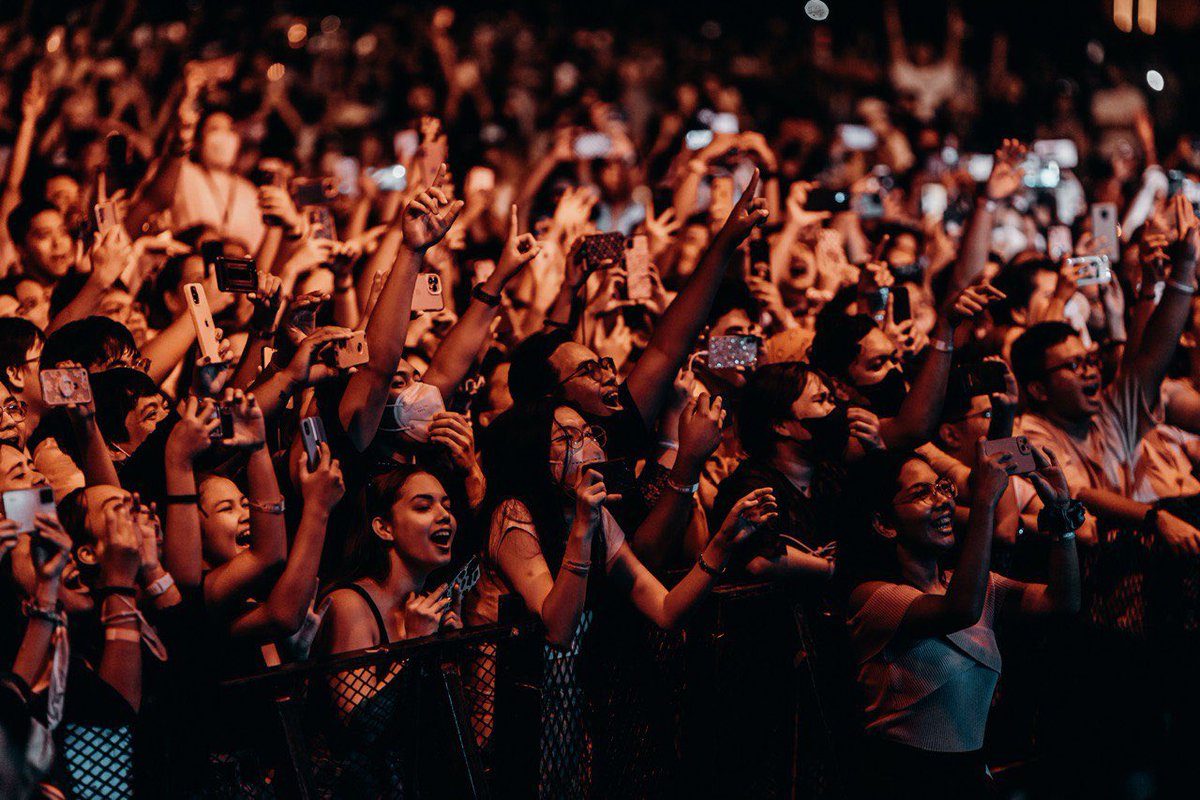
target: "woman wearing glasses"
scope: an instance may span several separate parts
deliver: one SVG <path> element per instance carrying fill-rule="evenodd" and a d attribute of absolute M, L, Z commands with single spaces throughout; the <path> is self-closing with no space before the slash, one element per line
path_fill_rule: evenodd
<path fill-rule="evenodd" d="M 849 588 L 848 625 L 857 664 L 857 680 L 864 699 L 864 797 L 976 798 L 990 796 L 991 788 L 981 751 L 988 712 L 1002 664 L 993 629 L 996 616 L 1035 616 L 1076 613 L 1081 589 L 1073 532 L 1083 520 L 1082 505 L 1071 499 L 1067 482 L 1052 452 L 1032 448 L 1037 469 L 1028 476 L 1047 509 L 1039 516 L 1038 529 L 1051 540 L 1048 584 L 1021 583 L 989 571 L 996 508 L 1015 470 L 1013 455 L 984 455 L 982 438 L 970 482 L 970 517 L 953 572 L 941 563 L 954 547 L 953 522 L 956 492 L 954 481 L 939 476 L 923 457 L 899 451 L 880 451 L 863 458 L 849 483 L 856 495 L 848 506 L 860 515 L 839 544 L 839 572 Z"/>

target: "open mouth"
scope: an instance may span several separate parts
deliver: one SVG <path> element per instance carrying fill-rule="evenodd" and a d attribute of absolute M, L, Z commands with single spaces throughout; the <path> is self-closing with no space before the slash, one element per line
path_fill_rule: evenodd
<path fill-rule="evenodd" d="M 954 515 L 952 510 L 935 515 L 931 519 L 931 526 L 939 533 L 947 534 L 953 532 L 953 525 Z"/>
<path fill-rule="evenodd" d="M 250 542 L 250 530 L 249 525 L 242 527 L 241 526 L 235 536 L 235 544 L 240 547 L 249 546 Z"/>
<path fill-rule="evenodd" d="M 1082 392 L 1086 397 L 1093 398 L 1099 394 L 1101 388 L 1099 381 L 1086 384 L 1082 387 Z"/>
<path fill-rule="evenodd" d="M 445 550 L 449 550 L 453 537 L 453 531 L 450 527 L 445 527 L 434 530 L 431 534 L 430 538 L 434 545 Z"/>
<path fill-rule="evenodd" d="M 613 389 L 602 394 L 601 399 L 602 403 L 607 407 L 616 410 L 620 410 L 622 406 L 619 395 L 619 390 Z"/>
<path fill-rule="evenodd" d="M 87 593 L 88 589 L 82 581 L 79 571 L 73 564 L 68 564 L 65 568 L 62 574 L 62 586 L 70 591 Z"/>

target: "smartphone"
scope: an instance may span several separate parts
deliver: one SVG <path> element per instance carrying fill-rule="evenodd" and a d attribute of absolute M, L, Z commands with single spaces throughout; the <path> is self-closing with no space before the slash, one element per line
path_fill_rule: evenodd
<path fill-rule="evenodd" d="M 472 556 L 458 571 L 452 579 L 447 581 L 446 588 L 441 597 L 445 598 L 453 592 L 455 585 L 459 586 L 459 595 L 463 596 L 476 586 L 481 576 L 481 567 L 477 556 Z"/>
<path fill-rule="evenodd" d="M 39 376 L 43 401 L 47 406 L 63 406 L 75 403 L 86 405 L 93 400 L 87 369 L 78 367 L 59 369 L 41 369 Z"/>
<path fill-rule="evenodd" d="M 5 518 L 15 521 L 18 525 L 18 533 L 32 533 L 36 530 L 34 520 L 36 514 L 43 513 L 57 516 L 53 488 L 46 486 L 5 491 L 0 495 Z"/>
<path fill-rule="evenodd" d="M 887 309 L 887 302 L 891 291 L 891 287 L 882 287 L 866 296 L 868 308 L 866 312 L 878 322 L 882 321 Z"/>
<path fill-rule="evenodd" d="M 1178 170 L 1170 170 L 1168 174 L 1169 183 L 1168 198 L 1181 193 L 1192 205 L 1193 209 L 1200 208 L 1200 183 L 1189 178 L 1186 173 Z"/>
<path fill-rule="evenodd" d="M 199 283 L 190 283 L 185 286 L 185 297 L 192 322 L 194 327 L 201 356 L 214 363 L 220 361 L 219 344 L 216 333 L 216 327 L 214 323 L 203 285 Z"/>
<path fill-rule="evenodd" d="M 963 364 L 956 368 L 957 379 L 966 397 L 972 397 L 997 393 L 1005 393 L 1007 389 L 1007 371 L 1004 364 L 996 361 L 980 361 L 975 363 Z"/>
<path fill-rule="evenodd" d="M 838 126 L 838 136 L 842 146 L 849 150 L 856 151 L 873 151 L 878 145 L 878 137 L 870 127 L 863 125 L 851 125 L 847 124 Z"/>
<path fill-rule="evenodd" d="M 921 189 L 920 200 L 920 209 L 923 217 L 939 220 L 943 217 L 948 207 L 949 200 L 947 188 L 943 184 L 930 182 L 923 185 Z"/>
<path fill-rule="evenodd" d="M 880 219 L 884 214 L 883 194 L 879 192 L 862 193 L 856 196 L 853 205 L 855 211 L 861 219 Z"/>
<path fill-rule="evenodd" d="M 1119 248 L 1117 210 L 1115 203 L 1094 203 L 1090 210 L 1093 240 L 1098 242 L 1103 238 L 1103 248 L 1098 254 L 1107 255 L 1110 261 L 1115 261 L 1119 256 Z"/>
<path fill-rule="evenodd" d="M 1069 255 L 1074 250 L 1070 228 L 1064 225 L 1054 225 L 1047 230 L 1047 253 L 1051 259 L 1056 260 Z"/>
<path fill-rule="evenodd" d="M 393 192 L 404 191 L 407 187 L 407 177 L 405 167 L 401 164 L 394 164 L 390 166 L 372 170 L 369 175 L 372 181 L 383 191 Z"/>
<path fill-rule="evenodd" d="M 734 205 L 734 186 L 733 177 L 729 175 L 714 175 L 711 180 L 711 196 L 709 208 L 710 217 L 717 222 L 723 222 L 732 212 Z"/>
<path fill-rule="evenodd" d="M 988 456 L 998 453 L 1007 453 L 1013 456 L 1012 461 L 1016 468 L 1012 474 L 1021 475 L 1036 471 L 1036 462 L 1027 438 L 1023 436 L 1016 436 L 1005 438 L 985 441 L 983 447 L 983 455 Z"/>
<path fill-rule="evenodd" d="M 308 462 L 308 468 L 311 472 L 317 467 L 319 456 L 319 445 L 328 441 L 322 419 L 318 416 L 301 418 L 300 424 L 302 439 Z"/>
<path fill-rule="evenodd" d="M 619 232 L 612 232 L 585 236 L 581 245 L 580 257 L 584 259 L 586 270 L 589 272 L 617 267 L 622 264 L 625 256 L 625 237 Z"/>
<path fill-rule="evenodd" d="M 688 149 L 694 151 L 700 150 L 709 145 L 713 141 L 714 135 L 712 130 L 708 129 L 696 129 L 687 131 L 685 135 L 685 144 Z"/>
<path fill-rule="evenodd" d="M 333 365 L 340 369 L 347 369 L 367 363 L 369 359 L 369 350 L 365 337 L 365 331 L 355 331 L 350 338 L 332 342 Z"/>
<path fill-rule="evenodd" d="M 1025 185 L 1031 188 L 1040 189 L 1053 189 L 1059 186 L 1061 179 L 1061 172 L 1060 165 L 1055 161 L 1046 159 L 1031 151 L 1023 164 Z"/>
<path fill-rule="evenodd" d="M 419 146 L 419 133 L 415 129 L 399 130 L 394 137 L 394 149 L 396 157 L 402 161 L 408 161 L 414 156 Z"/>
<path fill-rule="evenodd" d="M 1108 256 L 1098 255 L 1070 258 L 1066 260 L 1067 268 L 1076 268 L 1076 286 L 1084 286 L 1110 283 L 1113 276 Z"/>
<path fill-rule="evenodd" d="M 714 134 L 736 134 L 740 132 L 740 125 L 736 114 L 728 112 L 720 112 L 712 115 L 709 121 L 709 127 Z"/>
<path fill-rule="evenodd" d="M 746 367 L 752 369 L 756 366 L 761 341 L 758 337 L 749 335 L 728 335 L 724 336 L 710 336 L 708 342 L 708 352 L 705 364 L 711 369 L 721 369 L 741 367 Z"/>
<path fill-rule="evenodd" d="M 337 241 L 336 229 L 332 212 L 327 206 L 312 206 L 305 210 L 312 238 Z"/>
<path fill-rule="evenodd" d="M 604 481 L 606 492 L 610 494 L 620 494 L 628 497 L 633 495 L 637 490 L 636 478 L 631 463 L 626 459 L 615 459 L 611 460 L 587 463 L 580 469 L 584 471 L 591 470 L 600 474 Z"/>
<path fill-rule="evenodd" d="M 360 169 L 358 159 L 351 156 L 341 156 L 336 159 L 333 166 L 333 170 L 337 193 L 344 196 L 357 197 L 359 193 L 359 182 Z"/>
<path fill-rule="evenodd" d="M 766 238 L 759 237 L 748 240 L 748 272 L 750 276 L 766 280 L 771 280 L 770 255 L 770 245 Z"/>
<path fill-rule="evenodd" d="M 286 179 L 284 173 L 280 170 L 270 167 L 260 165 L 254 168 L 250 174 L 250 179 L 253 184 L 260 187 L 267 186 L 284 187 L 286 183 Z"/>
<path fill-rule="evenodd" d="M 337 186 L 332 179 L 322 178 L 320 179 L 296 179 L 292 185 L 292 193 L 296 205 L 301 206 L 322 205 L 330 202 L 337 197 Z"/>
<path fill-rule="evenodd" d="M 649 300 L 653 295 L 654 286 L 650 268 L 650 256 L 647 237 L 643 235 L 635 235 L 628 240 L 625 258 L 627 277 L 625 285 L 627 298 L 632 301 L 642 301 Z"/>
<path fill-rule="evenodd" d="M 1062 169 L 1074 169 L 1078 164 L 1078 151 L 1075 142 L 1069 139 L 1054 139 L 1050 140 L 1037 140 L 1033 142 L 1032 151 L 1045 162 L 1052 162 Z"/>
<path fill-rule="evenodd" d="M 221 256 L 216 258 L 214 262 L 218 287 L 222 292 L 235 293 L 250 293 L 256 291 L 258 287 L 258 275 L 255 259 L 250 257 L 235 257 Z"/>
<path fill-rule="evenodd" d="M 612 140 L 607 135 L 597 132 L 587 132 L 579 135 L 575 138 L 573 147 L 576 158 L 588 160 L 607 157 L 612 151 Z"/>
<path fill-rule="evenodd" d="M 849 191 L 828 189 L 822 186 L 809 190 L 806 205 L 806 211 L 819 211 L 840 212 L 849 210 L 851 197 Z"/>
<path fill-rule="evenodd" d="M 972 178 L 977 182 L 986 182 L 990 176 L 994 165 L 994 156 L 987 154 L 970 154 L 965 159 L 967 171 Z"/>
<path fill-rule="evenodd" d="M 107 158 L 106 173 L 107 190 L 110 195 L 121 188 L 127 188 L 129 160 L 129 150 L 126 136 L 119 133 L 111 133 L 106 138 L 106 154 Z"/>
<path fill-rule="evenodd" d="M 210 434 L 210 440 L 227 440 L 232 438 L 234 434 L 234 428 L 232 412 L 231 408 L 225 404 L 222 403 L 217 406 L 215 417 L 221 422 Z"/>
<path fill-rule="evenodd" d="M 911 319 L 911 307 L 909 291 L 907 286 L 891 287 L 892 305 L 892 316 L 893 322 L 897 324 L 907 321 Z"/>
<path fill-rule="evenodd" d="M 492 191 L 495 187 L 495 171 L 487 167 L 477 166 L 471 168 L 468 172 L 466 177 L 464 193 L 468 195 L 478 192 Z"/>
<path fill-rule="evenodd" d="M 418 275 L 412 302 L 412 310 L 424 312 L 445 310 L 445 300 L 440 275 L 436 273 L 422 273 Z"/>
<path fill-rule="evenodd" d="M 110 229 L 120 224 L 120 215 L 115 201 L 109 201 L 101 203 L 94 204 L 94 216 L 97 230 L 102 237 Z"/>

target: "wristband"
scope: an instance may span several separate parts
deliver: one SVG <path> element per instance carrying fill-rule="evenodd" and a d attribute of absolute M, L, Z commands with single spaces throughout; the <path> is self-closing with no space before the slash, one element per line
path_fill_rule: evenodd
<path fill-rule="evenodd" d="M 1061 543 L 1076 540 L 1076 533 L 1073 531 L 1069 531 L 1053 538 L 1056 543 Z"/>
<path fill-rule="evenodd" d="M 591 563 L 573 561 L 565 558 L 562 562 L 562 568 L 580 577 L 586 577 L 590 571 Z"/>
<path fill-rule="evenodd" d="M 122 628 L 106 627 L 105 632 L 105 641 L 121 641 L 129 643 L 141 643 L 141 633 L 139 629 L 135 628 Z"/>
<path fill-rule="evenodd" d="M 1169 279 L 1164 282 L 1166 288 L 1173 289 L 1185 295 L 1194 295 L 1196 291 L 1195 287 L 1183 283 L 1172 279 Z"/>
<path fill-rule="evenodd" d="M 501 302 L 501 295 L 489 293 L 483 287 L 483 283 L 476 285 L 472 290 L 471 294 L 473 298 L 478 300 L 483 303 L 492 307 L 498 307 Z"/>
<path fill-rule="evenodd" d="M 665 450 L 678 450 L 679 446 L 677 442 L 668 440 L 659 440 L 659 447 Z"/>
<path fill-rule="evenodd" d="M 150 598 L 156 598 L 166 593 L 169 589 L 175 585 L 175 581 L 173 577 L 170 573 L 166 573 L 146 587 L 146 592 Z"/>
<path fill-rule="evenodd" d="M 22 613 L 29 619 L 38 619 L 49 622 L 55 625 L 66 625 L 66 620 L 65 612 L 58 611 L 56 606 L 48 607 L 40 606 L 29 600 L 24 600 L 21 606 Z"/>
<path fill-rule="evenodd" d="M 1083 524 L 1086 512 L 1082 502 L 1076 499 L 1072 499 L 1058 506 L 1046 506 L 1038 513 L 1038 529 L 1044 533 L 1060 537 L 1073 532 Z"/>
<path fill-rule="evenodd" d="M 718 568 L 711 566 L 704 559 L 702 552 L 697 558 L 697 566 L 705 573 L 714 577 L 719 577 L 724 573 L 725 569 L 724 567 Z"/>
<path fill-rule="evenodd" d="M 668 476 L 665 483 L 668 488 L 677 493 L 686 496 L 692 496 L 699 488 L 699 482 L 686 486 L 676 483 Z"/>
<path fill-rule="evenodd" d="M 165 505 L 194 505 L 198 503 L 198 494 L 178 494 L 180 495 L 167 494 L 164 499 Z"/>
<path fill-rule="evenodd" d="M 278 501 L 271 503 L 267 503 L 250 500 L 247 504 L 250 510 L 275 515 L 281 515 L 286 511 L 285 499 L 281 497 Z"/>
<path fill-rule="evenodd" d="M 933 339 L 931 342 L 931 346 L 937 351 L 945 353 L 953 353 L 955 348 L 952 342 L 947 343 L 939 339 Z"/>

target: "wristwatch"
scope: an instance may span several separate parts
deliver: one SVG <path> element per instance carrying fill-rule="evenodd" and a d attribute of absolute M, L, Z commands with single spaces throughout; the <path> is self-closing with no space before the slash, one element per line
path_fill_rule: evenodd
<path fill-rule="evenodd" d="M 1143 517 L 1142 525 L 1143 531 L 1156 531 L 1158 522 L 1159 509 L 1156 505 L 1152 505 Z"/>
<path fill-rule="evenodd" d="M 1038 513 L 1038 527 L 1041 532 L 1057 536 L 1064 536 L 1077 530 L 1084 522 L 1086 512 L 1082 502 L 1077 499 L 1071 499 L 1064 503 L 1051 506 L 1046 506 Z"/>

